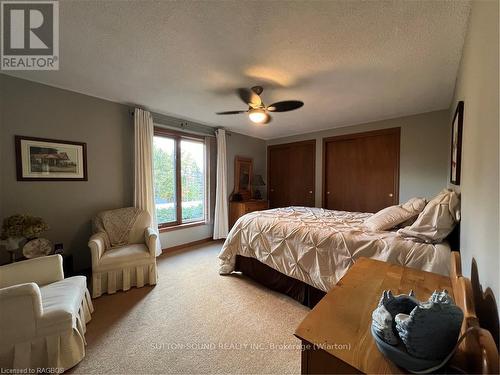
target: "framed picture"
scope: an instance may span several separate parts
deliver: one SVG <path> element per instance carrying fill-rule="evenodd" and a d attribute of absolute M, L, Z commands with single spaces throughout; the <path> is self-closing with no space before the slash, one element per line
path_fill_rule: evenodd
<path fill-rule="evenodd" d="M 460 185 L 462 143 L 463 123 L 464 101 L 459 101 L 453 118 L 452 127 L 451 152 L 451 165 L 450 182 L 456 185 Z"/>
<path fill-rule="evenodd" d="M 87 181 L 86 143 L 20 136 L 15 136 L 17 179 L 19 181 Z"/>
<path fill-rule="evenodd" d="M 253 161 L 251 158 L 247 158 L 239 156 L 236 156 L 235 161 L 235 183 L 234 192 L 242 196 L 243 200 L 247 200 L 251 199 L 252 195 L 252 185 L 253 165 Z"/>

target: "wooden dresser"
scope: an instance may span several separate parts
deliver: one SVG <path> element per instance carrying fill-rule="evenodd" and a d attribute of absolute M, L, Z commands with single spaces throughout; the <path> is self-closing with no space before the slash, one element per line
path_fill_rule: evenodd
<path fill-rule="evenodd" d="M 465 317 L 462 332 L 471 326 L 478 325 L 471 299 L 470 281 L 460 275 L 459 257 L 457 252 L 453 257 L 451 278 L 448 277 L 365 258 L 360 258 L 337 284 L 312 310 L 296 330 L 295 335 L 302 340 L 302 355 L 301 374 L 356 373 L 397 374 L 406 373 L 383 356 L 379 351 L 370 332 L 371 320 L 371 313 L 376 307 L 383 290 L 392 290 L 394 294 L 408 293 L 410 289 L 414 290 L 419 300 L 426 300 L 434 290 L 447 289 L 465 313 Z M 498 355 L 491 333 L 481 328 L 477 333 L 465 340 L 452 360 L 450 364 L 466 370 L 470 373 L 498 373 Z"/>
<path fill-rule="evenodd" d="M 229 229 L 231 229 L 234 224 L 238 219 L 240 217 L 248 213 L 255 211 L 265 210 L 269 208 L 269 203 L 265 200 L 248 200 L 246 201 L 238 201 L 240 202 L 232 201 L 230 202 L 229 213 Z"/>

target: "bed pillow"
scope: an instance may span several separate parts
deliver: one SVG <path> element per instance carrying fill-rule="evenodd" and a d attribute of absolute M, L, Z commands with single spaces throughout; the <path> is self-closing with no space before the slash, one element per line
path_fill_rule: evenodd
<path fill-rule="evenodd" d="M 397 226 L 400 224 L 417 217 L 426 205 L 425 199 L 419 198 L 413 198 L 401 205 L 396 205 L 385 208 L 373 215 L 364 222 L 366 228 L 371 231 L 381 231 L 388 230 Z"/>
<path fill-rule="evenodd" d="M 458 193 L 450 189 L 445 189 L 428 203 L 420 214 L 415 222 L 411 225 L 399 230 L 397 233 L 404 237 L 409 238 L 428 243 L 435 243 L 442 242 L 452 231 L 457 222 L 460 220 L 460 198 Z"/>

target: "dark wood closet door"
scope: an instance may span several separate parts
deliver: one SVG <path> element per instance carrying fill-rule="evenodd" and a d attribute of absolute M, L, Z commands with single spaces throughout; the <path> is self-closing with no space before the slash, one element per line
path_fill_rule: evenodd
<path fill-rule="evenodd" d="M 288 168 L 290 151 L 288 147 L 276 147 L 274 148 L 270 146 L 268 149 L 268 197 L 270 208 L 283 207 L 288 206 L 289 198 L 288 182 L 290 179 L 290 168 Z"/>
<path fill-rule="evenodd" d="M 315 164 L 316 140 L 305 141 L 287 144 L 268 146 L 268 184 L 269 182 L 268 197 L 271 208 L 293 206 L 307 206 L 312 207 L 315 203 Z"/>
<path fill-rule="evenodd" d="M 358 203 L 357 199 L 361 194 L 363 187 L 352 181 L 360 181 L 360 175 L 359 165 L 360 151 L 358 143 L 354 140 L 347 139 L 345 140 L 332 141 L 325 144 L 325 169 L 324 174 L 326 192 L 324 192 L 324 207 L 330 209 L 353 211 L 357 211 Z"/>
<path fill-rule="evenodd" d="M 375 212 L 385 207 L 398 203 L 399 187 L 399 157 L 400 129 L 396 128 L 324 139 L 323 186 L 323 207 L 330 209 L 363 212 Z"/>

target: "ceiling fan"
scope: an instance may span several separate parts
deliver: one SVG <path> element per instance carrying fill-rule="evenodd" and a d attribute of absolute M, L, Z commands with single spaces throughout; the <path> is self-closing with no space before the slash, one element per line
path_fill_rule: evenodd
<path fill-rule="evenodd" d="M 259 86 L 255 86 L 250 89 L 242 88 L 237 90 L 238 96 L 249 106 L 248 110 L 233 111 L 217 112 L 218 115 L 227 115 L 247 113 L 251 121 L 258 124 L 268 124 L 272 119 L 269 112 L 284 112 L 298 109 L 304 105 L 303 101 L 290 100 L 277 102 L 267 106 L 263 102 L 260 96 L 263 91 L 263 87 Z"/>

